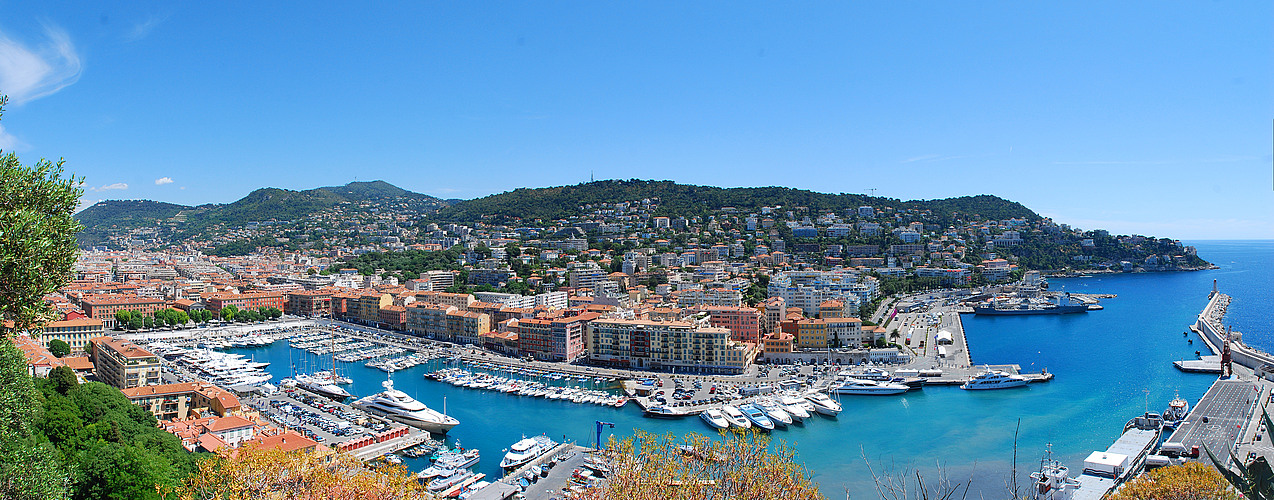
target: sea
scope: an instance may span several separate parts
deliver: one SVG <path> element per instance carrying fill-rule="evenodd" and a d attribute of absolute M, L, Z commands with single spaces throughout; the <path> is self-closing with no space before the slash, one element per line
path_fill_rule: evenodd
<path fill-rule="evenodd" d="M 878 498 L 877 484 L 906 477 L 913 491 L 916 471 L 931 487 L 942 480 L 973 497 L 1005 497 L 1016 473 L 1018 487 L 1027 486 L 1045 451 L 1077 471 L 1090 451 L 1105 450 L 1120 434 L 1125 422 L 1147 410 L 1161 412 L 1176 394 L 1196 403 L 1215 379 L 1212 375 L 1179 373 L 1171 361 L 1194 358 L 1203 345 L 1187 328 L 1206 304 L 1214 282 L 1233 299 L 1226 322 L 1242 333 L 1247 344 L 1274 352 L 1274 271 L 1270 266 L 1274 241 L 1192 241 L 1200 256 L 1220 269 L 1191 272 L 1124 274 L 1050 280 L 1050 289 L 1117 295 L 1101 301 L 1104 310 L 1057 316 L 962 316 L 974 364 L 1017 364 L 1030 373 L 1046 369 L 1057 377 L 1052 381 L 1014 390 L 971 392 L 954 387 L 932 387 L 893 397 L 847 396 L 840 399 L 845 409 L 837 418 L 819 417 L 771 433 L 772 444 L 787 443 L 828 498 Z M 636 431 L 682 436 L 692 433 L 714 435 L 699 418 L 669 420 L 645 418 L 634 404 L 615 409 L 460 388 L 426 379 L 424 374 L 442 366 L 437 361 L 392 374 L 395 386 L 435 409 L 444 408 L 461 422 L 445 439 L 480 451 L 482 458 L 476 469 L 491 478 L 500 477 L 499 461 L 507 447 L 525 436 L 542 434 L 591 446 L 598 421 L 609 423 L 600 439 L 632 437 Z M 291 375 L 292 366 L 328 364 L 282 342 L 267 347 L 232 350 L 272 364 L 268 367 L 277 380 Z M 387 374 L 359 363 L 340 363 L 339 369 L 353 378 L 352 393 L 360 397 L 380 391 Z M 405 463 L 415 471 L 428 467 L 425 459 L 408 459 Z M 593 381 L 556 383 L 594 387 Z"/>

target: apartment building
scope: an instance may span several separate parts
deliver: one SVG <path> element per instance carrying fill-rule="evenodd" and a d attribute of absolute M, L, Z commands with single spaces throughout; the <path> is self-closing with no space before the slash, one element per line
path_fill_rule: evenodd
<path fill-rule="evenodd" d="M 281 311 L 286 308 L 286 298 L 282 292 L 261 292 L 232 293 L 226 292 L 213 293 L 204 297 L 205 308 L 214 314 L 219 315 L 222 308 L 233 305 L 240 310 L 254 310 L 262 308 L 275 308 Z"/>
<path fill-rule="evenodd" d="M 158 420 L 169 420 L 190 418 L 198 414 L 210 413 L 223 417 L 240 413 L 241 407 L 237 398 L 233 393 L 204 382 L 181 383 L 143 386 L 121 390 L 132 403 L 150 411 Z"/>
<path fill-rule="evenodd" d="M 90 339 L 90 347 L 89 354 L 94 366 L 96 377 L 103 382 L 120 389 L 159 384 L 161 371 L 159 357 L 128 341 L 107 336 Z"/>
<path fill-rule="evenodd" d="M 41 344 L 47 346 L 49 342 L 56 339 L 64 341 L 75 351 L 86 351 L 90 339 L 102 336 L 104 332 L 104 320 L 89 318 L 78 318 L 48 322 L 38 332 L 38 338 Z"/>
<path fill-rule="evenodd" d="M 307 317 L 331 316 L 332 312 L 332 292 L 325 290 L 314 290 L 312 291 L 295 291 L 287 293 L 287 299 L 285 313 L 293 315 Z"/>
<path fill-rule="evenodd" d="M 591 362 L 609 366 L 643 369 L 668 370 L 677 369 L 710 373 L 742 373 L 755 356 L 755 346 L 731 342 L 729 329 L 706 326 L 700 326 L 685 322 L 613 319 L 598 319 L 588 324 L 588 355 Z"/>
<path fill-rule="evenodd" d="M 112 329 L 116 327 L 115 314 L 120 311 L 134 311 L 150 316 L 167 306 L 163 299 L 145 297 L 131 294 L 96 294 L 86 296 L 80 300 L 79 304 L 89 318 L 100 320 L 104 329 Z"/>
<path fill-rule="evenodd" d="M 724 306 L 708 306 L 703 309 L 708 312 L 710 324 L 715 327 L 727 328 L 731 333 L 731 339 L 735 341 L 755 343 L 759 342 L 762 319 L 763 315 L 759 309 L 744 306 L 740 307 Z"/>

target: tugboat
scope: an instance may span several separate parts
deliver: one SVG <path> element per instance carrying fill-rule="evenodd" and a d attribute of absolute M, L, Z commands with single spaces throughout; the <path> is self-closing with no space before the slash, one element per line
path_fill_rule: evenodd
<path fill-rule="evenodd" d="M 1039 471 L 1033 473 L 1029 476 L 1035 480 L 1035 495 L 1032 497 L 1041 500 L 1068 500 L 1072 498 L 1073 490 L 1080 485 L 1077 480 L 1070 478 L 1068 468 L 1052 458 L 1050 445 L 1041 461 L 1041 467 Z"/>
<path fill-rule="evenodd" d="M 1175 429 L 1177 425 L 1187 417 L 1189 413 L 1189 403 L 1176 394 L 1173 400 L 1169 403 L 1169 407 L 1163 412 L 1164 427 L 1170 429 Z"/>

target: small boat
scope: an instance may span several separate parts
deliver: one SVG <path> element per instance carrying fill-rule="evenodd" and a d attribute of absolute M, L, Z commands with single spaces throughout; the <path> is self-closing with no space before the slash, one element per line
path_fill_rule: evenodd
<path fill-rule="evenodd" d="M 713 408 L 704 411 L 700 415 L 701 419 L 705 421 L 709 426 L 718 429 L 727 429 L 731 426 L 730 422 L 722 411 L 718 409 Z"/>
<path fill-rule="evenodd" d="M 794 421 L 801 421 L 810 417 L 810 410 L 806 408 L 811 404 L 806 400 L 789 395 L 781 395 L 777 401 L 783 405 L 783 409 L 791 416 Z"/>

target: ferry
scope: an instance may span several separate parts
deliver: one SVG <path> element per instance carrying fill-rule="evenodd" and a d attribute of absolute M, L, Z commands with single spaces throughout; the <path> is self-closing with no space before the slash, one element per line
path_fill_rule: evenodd
<path fill-rule="evenodd" d="M 503 458 L 500 464 L 502 469 L 515 469 L 530 462 L 543 455 L 550 452 L 553 448 L 557 446 L 556 442 L 544 435 L 527 438 L 525 437 L 512 445 Z"/>
<path fill-rule="evenodd" d="M 998 297 L 985 304 L 973 307 L 973 312 L 978 315 L 1027 315 L 1050 314 L 1063 314 L 1085 312 L 1089 310 L 1088 304 L 1075 304 L 1071 302 L 1069 292 L 1058 296 L 1055 301 L 1049 301 L 1033 298 L 1020 298 Z"/>

